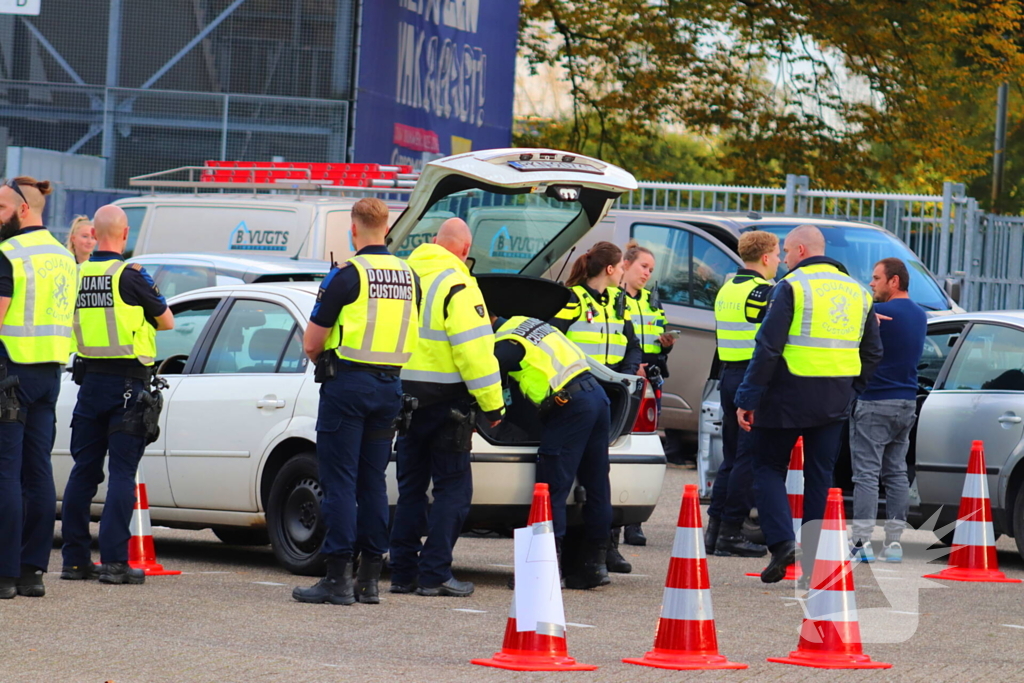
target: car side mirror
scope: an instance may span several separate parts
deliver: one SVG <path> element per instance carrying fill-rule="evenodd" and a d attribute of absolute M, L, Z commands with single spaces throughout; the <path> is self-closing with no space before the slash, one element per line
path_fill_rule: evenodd
<path fill-rule="evenodd" d="M 957 278 L 945 278 L 943 286 L 943 289 L 952 300 L 954 302 L 958 304 L 960 303 L 961 293 L 961 281 Z"/>

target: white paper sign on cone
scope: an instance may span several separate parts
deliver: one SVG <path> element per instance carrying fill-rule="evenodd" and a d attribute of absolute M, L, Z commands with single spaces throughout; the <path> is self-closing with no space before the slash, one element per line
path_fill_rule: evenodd
<path fill-rule="evenodd" d="M 566 624 L 562 599 L 554 535 L 551 522 L 543 522 L 524 528 L 516 529 L 514 537 L 515 569 L 515 603 L 517 631 L 534 631 L 555 636 L 554 630 L 564 634 Z"/>

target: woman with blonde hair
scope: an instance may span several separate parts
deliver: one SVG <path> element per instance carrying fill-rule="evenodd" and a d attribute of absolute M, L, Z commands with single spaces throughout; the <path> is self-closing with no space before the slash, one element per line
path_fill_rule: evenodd
<path fill-rule="evenodd" d="M 93 230 L 93 223 L 87 216 L 77 215 L 72 222 L 65 245 L 79 264 L 88 260 L 96 246 L 96 241 Z"/>

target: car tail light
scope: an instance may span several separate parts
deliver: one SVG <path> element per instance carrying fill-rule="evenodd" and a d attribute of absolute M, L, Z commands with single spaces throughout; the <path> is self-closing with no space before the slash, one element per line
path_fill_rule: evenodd
<path fill-rule="evenodd" d="M 655 433 L 657 430 L 657 403 L 655 393 L 648 381 L 644 379 L 644 388 L 643 395 L 637 415 L 632 428 L 632 433 Z"/>

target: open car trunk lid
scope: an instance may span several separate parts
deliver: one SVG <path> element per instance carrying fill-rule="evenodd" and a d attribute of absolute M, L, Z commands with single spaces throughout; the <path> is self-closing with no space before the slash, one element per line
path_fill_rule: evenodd
<path fill-rule="evenodd" d="M 624 170 L 593 158 L 549 149 L 501 149 L 478 151 L 439 159 L 428 163 L 409 198 L 408 205 L 389 231 L 388 244 L 394 254 L 405 257 L 421 244 L 432 241 L 443 221 L 457 216 L 466 222 L 474 237 L 471 253 L 475 274 L 510 273 L 539 276 L 605 216 L 620 194 L 638 188 L 635 178 Z"/>
<path fill-rule="evenodd" d="M 520 275 L 484 274 L 476 277 L 490 313 L 501 318 L 523 315 L 549 321 L 569 301 L 570 291 L 561 284 L 542 278 Z M 642 402 L 645 382 L 639 377 L 617 373 L 590 358 L 591 372 L 605 389 L 611 402 L 610 442 L 614 443 L 617 439 L 631 431 Z M 496 428 L 492 428 L 483 420 L 478 421 L 478 432 L 495 445 L 539 445 L 542 426 L 535 407 L 519 391 L 517 385 L 513 382 L 509 384 L 512 401 L 506 408 L 506 417 Z"/>

